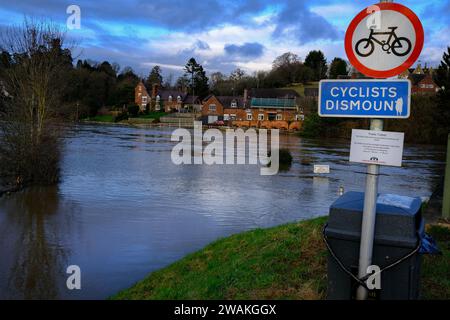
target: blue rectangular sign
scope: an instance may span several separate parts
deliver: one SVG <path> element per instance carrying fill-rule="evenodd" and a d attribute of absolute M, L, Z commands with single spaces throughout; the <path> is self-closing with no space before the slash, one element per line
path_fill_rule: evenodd
<path fill-rule="evenodd" d="M 363 118 L 409 118 L 410 114 L 410 94 L 411 88 L 410 81 L 405 79 L 391 80 L 378 80 L 357 79 L 353 80 L 321 80 L 319 88 L 319 108 L 318 112 L 321 117 L 340 117 Z"/>

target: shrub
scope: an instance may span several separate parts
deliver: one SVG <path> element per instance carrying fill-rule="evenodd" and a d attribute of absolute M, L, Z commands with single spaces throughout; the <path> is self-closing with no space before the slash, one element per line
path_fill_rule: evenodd
<path fill-rule="evenodd" d="M 323 125 L 322 118 L 316 113 L 312 113 L 312 114 L 306 117 L 305 118 L 302 129 L 301 134 L 302 136 L 307 137 L 317 137 L 321 135 L 323 130 Z"/>
<path fill-rule="evenodd" d="M 279 160 L 281 165 L 291 165 L 293 160 L 293 158 L 289 150 L 287 149 L 280 149 L 279 152 Z"/>
<path fill-rule="evenodd" d="M 140 113 L 139 112 L 140 109 L 138 105 L 133 104 L 133 105 L 128 106 L 128 114 L 131 116 L 136 116 Z"/>
<path fill-rule="evenodd" d="M 289 150 L 284 148 L 280 148 L 282 149 L 279 149 L 279 164 L 280 168 L 278 168 L 282 171 L 288 171 L 290 168 L 292 164 L 293 158 Z M 269 150 L 268 155 L 269 158 L 271 156 L 271 152 Z M 271 162 L 269 162 L 268 166 L 271 166 Z"/>
<path fill-rule="evenodd" d="M 52 184 L 58 182 L 60 169 L 60 149 L 59 134 L 53 130 L 47 128 L 40 133 L 39 138 L 27 139 L 33 131 L 32 127 L 25 124 L 14 125 L 15 129 L 4 134 L 0 148 L 2 164 L 0 171 L 0 175 L 4 177 L 10 177 L 17 186 L 33 184 L 39 184 L 43 185 Z"/>
<path fill-rule="evenodd" d="M 128 120 L 128 113 L 126 112 L 122 112 L 120 113 L 114 118 L 114 122 L 119 122 L 124 120 Z"/>

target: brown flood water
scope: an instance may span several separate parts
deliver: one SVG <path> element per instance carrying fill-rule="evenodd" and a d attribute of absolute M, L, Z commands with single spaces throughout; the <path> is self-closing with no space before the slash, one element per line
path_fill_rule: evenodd
<path fill-rule="evenodd" d="M 329 205 L 336 199 L 339 186 L 344 186 L 346 191 L 362 190 L 365 179 L 365 166 L 348 163 L 349 141 L 335 140 L 324 141 L 303 139 L 296 136 L 281 136 L 282 145 L 290 149 L 294 158 L 293 167 L 274 176 L 259 176 L 259 166 L 250 165 L 208 166 L 177 166 L 171 163 L 170 153 L 174 143 L 170 141 L 171 128 L 142 129 L 129 127 L 81 125 L 73 128 L 66 144 L 62 169 L 62 181 L 58 186 L 30 189 L 0 198 L 0 299 L 103 299 L 131 285 L 153 271 L 163 267 L 221 237 L 259 227 L 268 227 L 327 214 Z M 381 168 L 380 192 L 417 196 L 430 196 L 435 189 L 443 172 L 445 148 L 432 146 L 405 146 L 403 168 Z M 81 269 L 81 290 L 68 290 L 66 286 L 66 267 L 77 264 Z M 330 164 L 332 173 L 323 177 L 312 174 L 313 163 Z"/>

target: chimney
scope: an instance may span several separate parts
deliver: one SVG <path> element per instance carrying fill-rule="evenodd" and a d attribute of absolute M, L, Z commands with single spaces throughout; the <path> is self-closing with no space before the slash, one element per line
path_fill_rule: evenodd
<path fill-rule="evenodd" d="M 156 97 L 158 93 L 158 89 L 159 85 L 155 83 L 155 84 L 152 85 L 152 99 L 156 98 Z"/>

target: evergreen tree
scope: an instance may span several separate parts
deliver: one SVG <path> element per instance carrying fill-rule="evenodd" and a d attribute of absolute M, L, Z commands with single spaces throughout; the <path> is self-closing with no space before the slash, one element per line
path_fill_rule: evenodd
<path fill-rule="evenodd" d="M 450 48 L 449 46 L 446 53 L 445 51 L 441 63 L 436 71 L 435 75 L 435 79 L 434 79 L 437 85 L 442 89 L 440 92 L 440 96 L 447 97 L 446 101 L 450 101 Z"/>
<path fill-rule="evenodd" d="M 327 68 L 327 64 L 326 59 L 324 55 L 320 50 L 315 52 L 315 50 L 310 52 L 309 53 L 306 58 L 304 63 L 305 65 L 313 70 L 313 80 L 318 81 L 319 81 L 326 78 Z"/>
<path fill-rule="evenodd" d="M 337 58 L 334 58 L 330 66 L 330 70 L 329 75 L 330 79 L 336 79 L 340 76 L 344 76 L 348 75 L 347 66 L 347 62 L 344 60 L 340 58 L 336 57 Z"/>
<path fill-rule="evenodd" d="M 185 67 L 185 75 L 190 81 L 190 86 L 191 94 L 196 95 L 200 97 L 205 97 L 209 92 L 208 76 L 206 78 L 206 73 L 203 68 L 202 65 L 198 64 L 194 58 L 190 58 Z"/>
<path fill-rule="evenodd" d="M 441 124 L 442 129 L 441 130 L 443 136 L 441 141 L 445 141 L 446 136 L 450 131 L 450 47 L 448 47 L 446 52 L 444 52 L 443 57 L 441 63 L 436 71 L 435 76 L 435 82 L 441 89 L 438 94 L 438 103 L 440 115 L 435 115 L 437 122 Z"/>
<path fill-rule="evenodd" d="M 154 66 L 150 72 L 150 73 L 145 82 L 147 88 L 152 88 L 153 84 L 157 84 L 160 86 L 162 85 L 163 81 L 162 73 L 161 68 L 157 65 L 155 66 Z"/>

